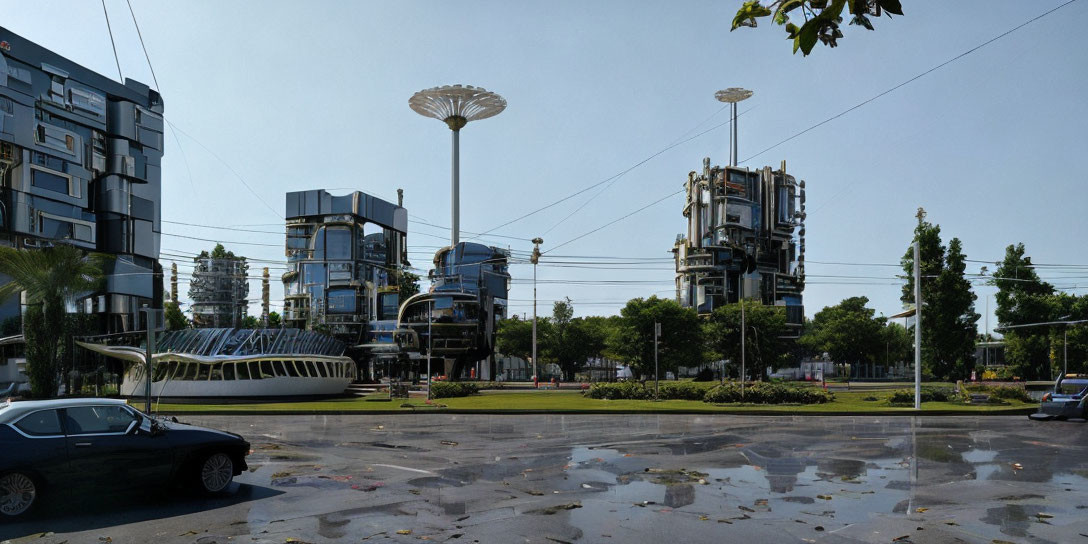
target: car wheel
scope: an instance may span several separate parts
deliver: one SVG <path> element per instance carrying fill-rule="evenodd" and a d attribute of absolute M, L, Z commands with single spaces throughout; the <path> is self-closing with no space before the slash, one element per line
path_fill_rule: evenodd
<path fill-rule="evenodd" d="M 10 517 L 20 516 L 30 510 L 36 503 L 38 496 L 37 486 L 34 480 L 26 474 L 21 472 L 12 472 L 0 476 L 0 515 Z"/>
<path fill-rule="evenodd" d="M 233 479 L 234 466 L 230 456 L 225 453 L 218 452 L 205 457 L 198 467 L 197 475 L 197 489 L 206 494 L 214 494 L 223 492 L 231 483 Z"/>

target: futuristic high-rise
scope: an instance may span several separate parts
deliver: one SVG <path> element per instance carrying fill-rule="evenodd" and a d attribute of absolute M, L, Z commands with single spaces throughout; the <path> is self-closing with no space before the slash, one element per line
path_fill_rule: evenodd
<path fill-rule="evenodd" d="M 369 364 L 398 358 L 399 354 L 393 340 L 400 300 L 398 278 L 403 266 L 408 266 L 406 249 L 407 213 L 405 208 L 360 192 L 335 197 L 323 189 L 286 193 L 286 251 L 288 270 L 282 277 L 285 293 L 283 322 L 286 327 L 324 331 L 348 345 L 347 354 L 360 363 L 364 374 L 372 370 Z"/>
<path fill-rule="evenodd" d="M 804 287 L 804 223 L 805 183 L 786 173 L 784 161 L 779 171 L 766 167 L 758 170 L 736 167 L 711 167 L 707 157 L 701 173 L 690 172 L 686 184 L 687 198 L 683 214 L 688 220 L 687 235 L 678 235 L 673 251 L 675 256 L 677 301 L 683 306 L 695 308 L 700 315 L 708 315 L 717 307 L 738 301 L 741 297 L 760 301 L 765 304 L 785 307 L 787 322 L 799 334 L 803 318 L 802 292 Z"/>
<path fill-rule="evenodd" d="M 77 300 L 77 311 L 98 315 L 100 332 L 119 332 L 143 329 L 139 311 L 142 305 L 162 309 L 162 270 L 158 263 L 160 247 L 161 160 L 163 153 L 163 102 L 159 94 L 142 83 L 129 79 L 120 83 L 92 71 L 0 27 L 0 243 L 25 250 L 61 243 L 116 256 L 106 271 L 106 282 L 102 289 Z M 0 318 L 19 314 L 18 300 L 9 300 L 0 309 Z"/>
<path fill-rule="evenodd" d="M 193 259 L 195 264 L 189 289 L 194 328 L 240 328 L 248 307 L 248 299 L 249 287 L 247 278 L 248 266 L 246 258 L 231 255 L 223 256 L 209 256 L 206 252 Z"/>

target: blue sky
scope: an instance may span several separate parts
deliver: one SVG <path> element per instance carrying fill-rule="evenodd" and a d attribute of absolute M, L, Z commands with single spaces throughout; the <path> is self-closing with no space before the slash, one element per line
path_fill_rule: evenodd
<path fill-rule="evenodd" d="M 500 92 L 510 102 L 506 112 L 463 129 L 461 140 L 462 230 L 479 233 L 620 172 L 679 140 L 728 120 L 713 91 L 737 85 L 756 91 L 741 107 L 740 159 L 862 102 L 1064 2 L 904 2 L 907 16 L 876 21 L 875 33 L 848 26 L 838 48 L 817 47 L 811 57 L 794 56 L 782 30 L 773 26 L 727 31 L 741 0 L 706 2 L 155 2 L 132 0 L 171 121 L 181 132 L 167 135 L 163 174 L 164 220 L 263 231 L 242 232 L 164 223 L 163 246 L 169 254 L 192 254 L 213 244 L 169 235 L 223 240 L 228 249 L 257 259 L 282 260 L 284 192 L 307 189 L 360 190 L 394 202 L 401 187 L 412 221 L 449 225 L 449 130 L 409 110 L 407 99 L 419 89 L 461 82 Z M 1088 2 L 1076 2 L 852 112 L 745 162 L 753 168 L 786 160 L 789 172 L 808 183 L 806 315 L 854 294 L 867 296 L 878 313 L 891 314 L 901 309 L 898 268 L 824 263 L 896 264 L 908 247 L 919 205 L 942 230 L 944 240 L 959 236 L 970 260 L 998 261 L 1009 243 L 1023 242 L 1036 263 L 1087 265 L 1088 198 L 1080 159 L 1087 148 L 1088 54 L 1078 41 Z M 578 315 L 615 313 L 632 296 L 673 296 L 669 248 L 686 226 L 679 194 L 545 257 L 539 269 L 541 313 L 549 313 L 552 301 L 569 295 Z M 728 162 L 726 125 L 661 154 L 624 175 L 575 215 L 562 220 L 598 189 L 495 232 L 510 237 L 486 240 L 525 253 L 533 236 L 544 236 L 544 251 L 670 194 L 709 156 L 715 165 Z M 118 77 L 100 2 L 0 0 L 3 26 L 108 76 Z M 124 75 L 153 84 L 124 0 L 106 0 Z M 423 269 L 449 232 L 416 222 L 408 234 L 412 264 Z M 647 263 L 618 271 L 561 266 L 559 255 L 610 257 Z M 531 313 L 531 267 L 515 264 L 511 311 Z M 1088 285 L 1088 266 L 1049 269 L 1043 277 L 1080 295 Z M 983 314 L 991 287 L 979 286 L 977 308 Z M 251 313 L 258 313 L 259 282 L 253 281 Z M 272 282 L 273 299 L 282 299 L 282 285 Z"/>

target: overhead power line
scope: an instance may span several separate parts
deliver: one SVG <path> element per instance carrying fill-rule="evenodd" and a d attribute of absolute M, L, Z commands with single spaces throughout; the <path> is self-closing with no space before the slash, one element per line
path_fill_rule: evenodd
<path fill-rule="evenodd" d="M 551 203 L 485 231 L 483 235 L 494 231 L 520 221 L 564 202 L 604 184 L 614 180 L 639 167 L 660 155 L 676 147 L 731 123 L 731 119 L 691 136 L 675 142 L 643 159 L 635 164 L 620 172 L 577 191 Z M 711 116 L 716 116 L 717 112 Z"/>
<path fill-rule="evenodd" d="M 190 139 L 206 151 L 215 158 L 229 170 L 245 187 L 256 198 L 277 217 L 283 218 L 284 217 L 265 201 L 232 166 L 223 159 L 216 153 L 201 142 L 168 120 L 164 119 L 166 123 Z"/>
<path fill-rule="evenodd" d="M 559 244 L 553 247 L 548 251 L 543 253 L 546 254 L 559 248 L 597 232 L 612 225 L 668 199 L 674 196 L 684 192 L 684 188 L 675 192 L 673 192 L 627 214 L 598 227 Z"/>
<path fill-rule="evenodd" d="M 1036 21 L 1061 9 L 1077 1 L 1078 0 L 1070 0 L 1026 21 L 1000 34 L 906 80 L 882 92 L 784 139 L 777 143 L 758 152 L 740 162 L 745 163 L 779 146 L 866 105 L 968 55 Z"/>

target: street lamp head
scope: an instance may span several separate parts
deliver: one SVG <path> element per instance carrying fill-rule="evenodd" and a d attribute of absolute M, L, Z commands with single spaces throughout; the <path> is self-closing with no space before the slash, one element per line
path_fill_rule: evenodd
<path fill-rule="evenodd" d="M 499 95 L 479 87 L 456 85 L 449 85 L 422 90 L 414 94 L 408 102 L 411 109 L 424 116 L 434 118 L 445 122 L 451 130 L 458 131 L 471 121 L 484 119 L 497 115 L 505 109 L 507 104 L 505 99 Z"/>
<path fill-rule="evenodd" d="M 753 91 L 736 87 L 735 87 L 717 91 L 715 94 L 715 98 L 721 102 L 730 103 L 736 103 L 751 97 L 753 95 Z"/>
<path fill-rule="evenodd" d="M 535 237 L 537 238 L 532 239 L 531 242 L 538 245 L 544 243 L 543 239 L 539 237 Z"/>

